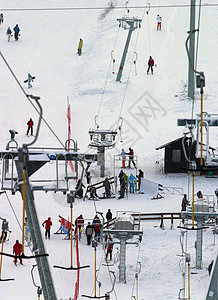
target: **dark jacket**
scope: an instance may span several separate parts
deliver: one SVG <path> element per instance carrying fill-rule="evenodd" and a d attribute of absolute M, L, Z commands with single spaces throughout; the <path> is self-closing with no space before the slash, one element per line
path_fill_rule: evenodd
<path fill-rule="evenodd" d="M 17 26 L 19 25 L 16 25 L 13 30 L 15 31 L 13 32 L 19 33 L 20 31 L 19 27 Z"/>
<path fill-rule="evenodd" d="M 149 67 L 150 66 L 153 66 L 154 65 L 154 61 L 151 57 L 148 62 Z"/>
<path fill-rule="evenodd" d="M 109 211 L 106 213 L 106 217 L 107 221 L 111 220 L 112 219 L 112 215 L 111 211 Z"/>

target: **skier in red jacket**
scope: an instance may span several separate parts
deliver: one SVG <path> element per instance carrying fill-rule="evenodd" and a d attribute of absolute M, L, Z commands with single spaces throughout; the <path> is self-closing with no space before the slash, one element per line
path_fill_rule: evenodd
<path fill-rule="evenodd" d="M 82 214 L 76 218 L 75 223 L 75 235 L 77 232 L 78 229 L 79 231 L 79 233 L 84 223 L 84 219 Z"/>
<path fill-rule="evenodd" d="M 17 239 L 16 242 L 13 247 L 13 253 L 16 255 L 14 256 L 20 256 L 22 252 L 22 243 L 21 245 Z M 15 257 L 15 258 L 14 262 L 16 266 L 17 263 L 17 257 Z M 24 264 L 22 262 L 22 258 L 18 258 L 20 259 L 20 264 Z"/>
<path fill-rule="evenodd" d="M 148 66 L 147 73 L 148 75 L 150 68 L 151 70 L 152 75 L 153 75 L 153 71 L 154 61 L 152 57 L 152 56 L 149 57 Z"/>
<path fill-rule="evenodd" d="M 29 133 L 30 130 L 31 134 L 32 136 L 33 134 L 33 126 L 34 124 L 32 118 L 30 118 L 30 119 L 27 123 L 28 127 L 26 135 L 30 134 Z"/>
<path fill-rule="evenodd" d="M 50 231 L 52 224 L 51 219 L 49 216 L 48 219 L 43 222 L 42 224 L 43 228 L 45 223 L 45 236 L 47 240 L 47 235 L 49 240 L 50 238 Z"/>

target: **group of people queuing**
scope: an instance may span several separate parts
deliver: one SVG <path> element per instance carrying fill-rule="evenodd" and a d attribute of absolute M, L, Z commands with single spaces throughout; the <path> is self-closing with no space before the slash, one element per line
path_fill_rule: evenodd
<path fill-rule="evenodd" d="M 103 225 L 98 215 L 96 214 L 93 219 L 91 224 L 90 220 L 85 228 L 85 232 L 87 240 L 87 245 L 91 245 L 92 238 L 94 237 L 95 240 L 99 242 L 100 242 L 101 232 Z M 82 214 L 80 214 L 75 220 L 75 228 L 74 232 L 75 236 L 77 233 L 81 239 L 82 229 L 83 228 L 85 222 Z M 112 213 L 110 209 L 109 208 L 106 214 L 106 223 L 108 227 L 112 218 Z"/>
<path fill-rule="evenodd" d="M 123 170 L 121 170 L 118 176 L 120 184 L 120 194 L 119 199 L 124 198 L 125 194 L 125 191 L 129 191 L 131 193 L 135 193 L 135 192 L 140 190 L 141 184 L 141 179 L 144 178 L 144 173 L 140 168 L 139 171 L 138 175 L 135 176 L 131 173 L 129 177 L 127 175 Z M 138 182 L 138 187 L 137 185 Z"/>

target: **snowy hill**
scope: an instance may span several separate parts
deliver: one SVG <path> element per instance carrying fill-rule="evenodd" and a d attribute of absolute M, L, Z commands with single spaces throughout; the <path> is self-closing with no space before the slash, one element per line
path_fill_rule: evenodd
<path fill-rule="evenodd" d="M 119 28 L 117 19 L 127 15 L 125 1 L 113 1 L 115 7 L 108 11 L 99 7 L 108 7 L 108 1 L 95 0 L 91 1 L 32 1 L 2 0 L 0 9 L 4 14 L 4 23 L 0 25 L 1 52 L 21 85 L 22 90 L 0 56 L 0 119 L 1 131 L 0 146 L 3 151 L 9 139 L 9 128 L 19 131 L 16 137 L 19 146 L 30 141 L 31 137 L 26 136 L 27 122 L 30 117 L 34 120 L 36 129 L 38 114 L 22 92 L 39 96 L 44 118 L 61 141 L 54 136 L 43 121 L 35 147 L 62 147 L 67 138 L 67 96 L 71 105 L 71 137 L 78 141 L 79 152 L 95 153 L 87 147 L 89 143 L 88 130 L 95 127 L 94 118 L 98 114 L 97 122 L 102 129 L 117 128 L 120 124 L 119 117 L 123 117 L 122 136 L 123 143 L 118 136 L 115 149 L 106 151 L 106 175 L 113 175 L 113 155 L 120 153 L 121 148 L 133 147 L 146 178 L 167 186 L 174 186 L 183 188 L 184 193 L 188 193 L 188 179 L 186 175 L 164 175 L 155 169 L 155 161 L 163 162 L 163 152 L 154 150 L 157 146 L 182 136 L 183 128 L 177 126 L 177 118 L 191 118 L 192 102 L 185 97 L 188 72 L 188 61 L 185 49 L 185 42 L 189 28 L 189 7 L 176 7 L 173 0 L 152 0 L 150 8 L 130 8 L 129 16 L 143 19 L 141 28 L 133 31 L 121 82 L 115 82 L 128 31 Z M 110 299 L 130 299 L 135 293 L 135 273 L 138 260 L 142 263 L 142 268 L 139 278 L 139 299 L 154 300 L 176 299 L 182 284 L 182 277 L 179 267 L 181 249 L 179 241 L 180 229 L 170 230 L 170 222 L 166 222 L 166 231 L 156 227 L 160 224 L 143 222 L 142 226 L 144 232 L 142 242 L 139 247 L 127 245 L 127 284 L 117 283 Z M 40 224 L 50 215 L 53 223 L 51 240 L 44 240 L 47 252 L 58 299 L 68 299 L 74 295 L 76 272 L 54 269 L 52 265 L 70 266 L 70 243 L 61 236 L 52 234 L 59 229 L 58 215 L 70 218 L 70 210 L 64 195 L 51 193 L 35 192 L 35 200 Z M 204 112 L 217 113 L 217 99 L 218 92 L 217 69 L 218 58 L 217 49 L 217 38 L 218 30 L 216 24 L 218 10 L 217 6 L 202 6 L 201 18 L 199 48 L 197 69 L 205 72 L 206 82 L 204 98 Z M 166 212 L 180 212 L 182 195 L 166 195 L 163 199 L 152 201 L 148 195 L 139 195 L 131 194 L 128 199 L 116 200 L 102 200 L 96 203 L 97 210 L 105 213 L 110 207 L 115 217 L 117 211 Z M 1 278 L 15 278 L 15 281 L 0 284 L 0 299 L 33 299 L 37 297 L 36 289 L 33 285 L 30 272 L 35 261 L 25 260 L 25 266 L 14 266 L 12 259 L 3 257 Z M 203 257 L 203 270 L 193 271 L 197 274 L 191 276 L 191 300 L 204 300 L 208 282 L 206 267 L 215 256 L 217 249 L 211 229 L 204 232 Z M 9 241 L 4 244 L 4 252 L 11 253 L 16 239 L 21 240 L 21 231 L 11 208 L 11 204 L 20 223 L 22 216 L 22 201 L 19 193 L 13 196 L 9 193 L 0 195 L 0 216 L 7 219 L 12 232 Z M 94 250 L 86 244 L 85 234 L 80 243 L 80 255 L 81 265 L 89 264 L 90 268 L 81 271 L 79 300 L 82 294 L 93 295 L 94 283 Z M 107 268 L 101 265 L 105 255 L 100 245 L 97 250 L 97 268 L 100 269 L 98 279 L 102 284 L 101 295 L 112 288 Z M 95 204 L 91 201 L 78 201 L 74 205 L 74 219 L 82 213 L 86 221 L 92 220 L 95 214 Z M 195 189 L 212 196 L 217 186 L 217 179 L 198 177 L 195 181 Z M 8 26 L 14 27 L 17 23 L 21 28 L 20 40 L 8 42 L 5 34 Z M 195 232 L 189 232 L 188 237 L 188 249 L 191 254 L 191 267 L 195 267 Z M 155 61 L 154 75 L 147 75 L 147 61 L 151 54 Z M 93 183 L 99 180 L 99 169 L 96 164 L 90 167 Z M 217 148 L 217 129 L 210 130 L 210 145 Z M 53 175 L 49 165 L 34 177 L 39 178 Z M 24 82 L 29 72 L 36 77 L 30 90 Z M 163 20 L 162 31 L 156 31 L 156 15 L 161 14 Z M 135 1 L 129 0 L 128 7 L 141 6 L 148 4 L 141 0 Z M 200 112 L 199 90 L 194 107 L 194 115 Z M 76 55 L 80 37 L 84 42 L 81 56 Z M 35 269 L 35 280 L 39 285 L 39 278 Z M 114 75 L 111 51 L 115 60 Z M 190 4 L 185 0 L 180 0 L 179 4 Z M 29 248 L 25 247 L 26 255 L 31 254 Z M 113 269 L 118 277 L 117 263 Z M 71 188 L 75 187 L 76 181 L 71 181 Z M 207 4 L 215 3 L 215 0 L 208 0 Z M 114 246 L 114 254 L 118 246 Z M 132 63 L 137 57 L 136 64 Z M 67 8 L 62 10 L 55 8 Z"/>

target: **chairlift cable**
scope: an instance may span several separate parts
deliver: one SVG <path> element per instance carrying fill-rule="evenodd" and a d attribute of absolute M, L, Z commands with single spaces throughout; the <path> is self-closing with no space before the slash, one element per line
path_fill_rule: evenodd
<path fill-rule="evenodd" d="M 128 76 L 127 81 L 125 88 L 123 97 L 120 110 L 118 118 L 117 126 L 116 130 L 118 130 L 118 124 L 119 120 L 122 116 L 122 112 L 124 104 L 124 99 L 125 101 L 128 85 L 130 76 L 132 68 L 132 67 L 134 60 L 134 53 L 135 55 L 138 40 L 140 31 L 140 25 L 139 28 L 137 35 L 134 49 L 133 53 L 130 67 Z M 142 21 L 146 12 L 147 8 L 145 8 L 142 16 Z"/>
<path fill-rule="evenodd" d="M 28 94 L 26 94 L 26 93 L 16 76 L 9 65 L 7 61 L 3 55 L 1 51 L 0 50 L 0 55 L 5 63 L 7 67 L 11 73 L 18 85 L 28 100 L 37 112 L 39 114 L 40 114 L 39 110 L 37 108 L 31 100 Z M 64 145 L 60 139 L 58 137 L 54 131 L 45 119 L 43 116 L 42 119 L 45 123 L 52 133 L 60 143 L 64 148 Z"/>
<path fill-rule="evenodd" d="M 118 36 L 120 28 L 119 25 L 117 31 L 114 44 L 113 49 L 112 51 L 111 49 L 111 57 L 110 62 L 109 64 L 107 73 L 103 88 L 102 95 L 101 97 L 99 106 L 97 114 L 95 117 L 95 126 L 97 123 L 98 117 L 100 113 L 101 108 L 104 96 L 106 87 L 108 80 L 109 74 L 111 69 L 111 65 L 113 62 L 113 69 L 114 67 L 115 60 L 113 55 L 115 50 L 118 38 Z"/>
<path fill-rule="evenodd" d="M 141 244 L 140 242 L 139 246 L 137 258 L 136 263 L 136 269 L 137 271 L 137 266 L 139 261 L 139 257 Z M 132 299 L 134 291 L 136 280 L 136 279 L 134 276 L 134 281 L 132 289 L 131 299 Z"/>
<path fill-rule="evenodd" d="M 195 64 L 195 71 L 197 68 L 198 52 L 199 46 L 200 29 L 201 11 L 201 0 L 199 0 L 199 8 L 198 21 L 198 25 L 197 38 L 196 49 Z M 193 98 L 192 103 L 192 112 L 191 117 L 193 120 L 194 114 L 195 98 L 194 100 Z M 196 79 L 196 73 L 194 73 L 195 81 Z"/>
<path fill-rule="evenodd" d="M 148 10 L 146 11 L 147 17 L 147 21 L 148 35 L 148 41 L 149 55 L 151 54 L 151 50 L 150 35 L 150 21 L 149 17 L 150 7 L 150 2 L 148 2 Z"/>

